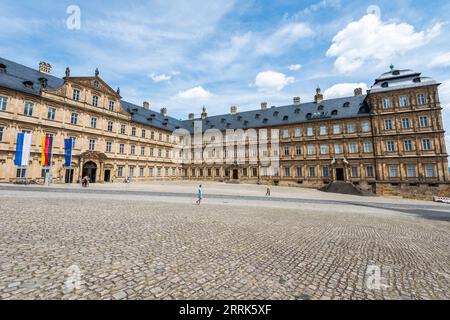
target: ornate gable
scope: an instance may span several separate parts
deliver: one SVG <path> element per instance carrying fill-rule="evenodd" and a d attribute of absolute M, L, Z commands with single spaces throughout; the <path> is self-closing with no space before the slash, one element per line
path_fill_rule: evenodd
<path fill-rule="evenodd" d="M 91 90 L 100 92 L 104 94 L 109 95 L 116 98 L 119 101 L 122 97 L 104 81 L 99 77 L 97 76 L 93 76 L 95 77 L 68 77 L 64 78 L 65 80 L 66 81 L 71 83 L 74 85 L 79 85 L 82 87 L 91 89 Z"/>

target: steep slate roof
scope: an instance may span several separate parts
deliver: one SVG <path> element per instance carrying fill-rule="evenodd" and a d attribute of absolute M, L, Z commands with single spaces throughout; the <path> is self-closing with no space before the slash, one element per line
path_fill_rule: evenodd
<path fill-rule="evenodd" d="M 421 73 L 415 72 L 409 69 L 404 70 L 392 70 L 388 72 L 384 73 L 378 78 L 376 79 L 374 84 L 369 91 L 371 93 L 382 92 L 401 89 L 425 86 L 435 84 L 437 84 L 436 81 L 431 78 L 421 76 Z"/>
<path fill-rule="evenodd" d="M 47 79 L 47 88 L 54 89 L 61 87 L 64 83 L 64 80 L 47 74 L 42 73 L 37 70 L 19 64 L 0 57 L 0 63 L 6 66 L 5 72 L 0 72 L 0 86 L 27 93 L 35 95 L 40 95 L 41 83 L 39 80 L 41 77 Z M 33 82 L 33 87 L 27 87 L 24 83 L 25 81 L 29 81 Z"/>
<path fill-rule="evenodd" d="M 243 129 L 285 125 L 331 119 L 338 119 L 368 115 L 370 111 L 365 101 L 366 95 L 325 100 L 318 105 L 314 102 L 270 108 L 263 110 L 256 110 L 208 117 L 204 119 L 194 119 L 202 122 L 202 130 L 215 129 L 221 130 L 242 128 Z M 0 86 L 36 95 L 40 94 L 41 84 L 39 78 L 47 78 L 47 88 L 54 89 L 60 87 L 64 84 L 64 80 L 2 58 L 0 58 L 0 64 L 6 65 L 6 72 L 0 72 Z M 184 128 L 192 133 L 194 129 L 194 120 L 187 120 L 181 121 L 172 117 L 163 115 L 159 112 L 145 109 L 129 102 L 121 100 L 123 110 L 131 114 L 132 121 L 169 131 L 173 131 L 179 128 Z M 33 81 L 33 87 L 24 86 L 24 81 Z M 332 115 L 333 110 L 337 110 L 337 115 Z"/>
<path fill-rule="evenodd" d="M 183 127 L 193 132 L 194 128 L 194 121 L 202 121 L 202 130 L 205 131 L 209 129 L 218 129 L 222 131 L 228 129 L 237 129 L 258 128 L 270 126 L 276 126 L 318 121 L 318 120 L 335 119 L 363 116 L 367 116 L 370 111 L 365 101 L 366 95 L 349 97 L 326 100 L 319 104 L 313 102 L 305 103 L 298 105 L 291 105 L 278 107 L 274 107 L 263 110 L 256 110 L 232 114 L 213 116 L 203 119 L 187 120 L 183 121 Z M 332 115 L 333 110 L 337 110 L 337 115 Z M 306 117 L 309 113 L 312 117 L 310 118 Z M 323 106 L 323 109 L 319 110 L 319 106 Z M 347 102 L 348 104 L 344 107 Z"/>

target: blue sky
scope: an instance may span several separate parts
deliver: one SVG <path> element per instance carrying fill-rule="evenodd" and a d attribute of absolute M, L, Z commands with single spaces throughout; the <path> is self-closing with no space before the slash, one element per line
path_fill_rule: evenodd
<path fill-rule="evenodd" d="M 53 74 L 62 77 L 66 66 L 70 66 L 73 76 L 93 75 L 96 66 L 100 69 L 101 77 L 113 87 L 120 87 L 123 98 L 140 105 L 145 100 L 150 101 L 152 109 L 167 107 L 170 115 L 185 119 L 190 111 L 200 114 L 202 106 L 206 106 L 209 114 L 228 113 L 230 105 L 237 105 L 240 111 L 258 108 L 262 100 L 272 105 L 289 105 L 294 96 L 300 96 L 303 101 L 312 101 L 316 86 L 320 85 L 327 98 L 350 94 L 356 86 L 370 86 L 378 75 L 388 70 L 388 66 L 392 63 L 398 68 L 411 68 L 442 83 L 441 90 L 446 130 L 450 133 L 450 48 L 448 15 L 450 4 L 447 0 L 434 0 L 432 4 L 422 1 L 370 1 L 318 0 L 236 1 L 230 0 L 192 1 L 26 1 L 2 0 L 0 14 L 0 56 L 37 68 L 38 61 L 45 60 L 53 65 Z M 81 28 L 74 30 L 67 28 L 67 8 L 71 5 L 78 5 L 81 15 Z M 450 146 L 450 137 L 447 132 L 447 141 Z"/>

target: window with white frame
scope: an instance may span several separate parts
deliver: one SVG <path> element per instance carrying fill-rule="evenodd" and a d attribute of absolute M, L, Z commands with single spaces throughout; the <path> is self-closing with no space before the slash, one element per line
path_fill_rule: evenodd
<path fill-rule="evenodd" d="M 364 142 L 363 147 L 365 153 L 369 153 L 373 152 L 373 146 L 372 142 Z"/>
<path fill-rule="evenodd" d="M 126 134 L 126 126 L 125 125 L 121 125 L 120 132 L 122 134 Z"/>
<path fill-rule="evenodd" d="M 92 139 L 90 139 L 89 142 L 89 149 L 90 151 L 94 151 L 95 149 L 96 144 L 96 140 Z"/>
<path fill-rule="evenodd" d="M 327 135 L 327 127 L 325 126 L 321 126 L 320 129 L 320 135 Z"/>
<path fill-rule="evenodd" d="M 433 164 L 426 164 L 425 167 L 425 173 L 427 178 L 431 178 L 436 176 L 435 167 L 435 165 Z"/>
<path fill-rule="evenodd" d="M 302 154 L 301 146 L 297 145 L 296 148 L 296 155 L 299 156 Z"/>
<path fill-rule="evenodd" d="M 288 129 L 284 129 L 283 132 L 283 138 L 285 139 L 289 138 L 289 131 Z M 272 137 L 274 137 L 273 134 L 273 130 L 272 133 Z"/>
<path fill-rule="evenodd" d="M 329 168 L 328 166 L 324 166 L 323 168 L 322 166 L 322 176 L 325 177 L 329 177 Z"/>
<path fill-rule="evenodd" d="M 290 167 L 285 167 L 284 169 L 284 173 L 285 177 L 289 177 L 291 176 L 291 172 Z"/>
<path fill-rule="evenodd" d="M 108 123 L 107 128 L 108 132 L 112 132 L 113 130 L 113 122 L 112 121 L 108 121 Z"/>
<path fill-rule="evenodd" d="M 423 150 L 428 151 L 432 149 L 432 144 L 430 139 L 423 139 L 422 142 L 422 146 Z"/>
<path fill-rule="evenodd" d="M 351 177 L 355 177 L 354 178 L 359 176 L 359 171 L 357 166 L 352 166 L 351 169 Z"/>
<path fill-rule="evenodd" d="M 390 152 L 395 152 L 396 150 L 395 145 L 395 141 L 387 141 L 386 143 L 387 147 L 387 151 Z"/>
<path fill-rule="evenodd" d="M 404 141 L 404 151 L 410 152 L 408 151 L 413 151 L 413 145 L 412 140 L 408 140 L 410 139 Z"/>
<path fill-rule="evenodd" d="M 369 177 L 374 177 L 374 170 L 373 166 L 366 166 L 366 176 Z"/>
<path fill-rule="evenodd" d="M 144 138 L 146 138 L 146 130 L 144 129 L 142 129 L 141 133 L 141 137 Z"/>
<path fill-rule="evenodd" d="M 154 174 L 154 168 L 153 167 L 149 167 L 149 175 L 151 178 Z"/>
<path fill-rule="evenodd" d="M 370 123 L 368 122 L 363 122 L 362 125 L 362 131 L 365 132 L 369 132 L 370 130 Z"/>
<path fill-rule="evenodd" d="M 77 125 L 78 118 L 78 114 L 76 113 L 72 113 L 71 116 L 71 124 L 73 125 Z"/>
<path fill-rule="evenodd" d="M 296 169 L 296 176 L 298 177 L 302 177 L 303 175 L 303 171 L 301 166 L 297 166 Z"/>
<path fill-rule="evenodd" d="M 0 142 L 4 141 L 3 140 L 4 128 L 3 126 L 0 126 Z"/>
<path fill-rule="evenodd" d="M 323 144 L 322 146 L 321 144 L 320 150 L 322 155 L 328 154 L 329 152 L 329 146 L 327 144 Z"/>
<path fill-rule="evenodd" d="M 24 111 L 24 115 L 28 116 L 32 116 L 33 112 L 33 105 L 34 107 L 33 103 L 29 102 L 26 102 L 25 105 Z"/>
<path fill-rule="evenodd" d="M 118 166 L 118 170 L 117 171 L 118 177 L 123 177 L 123 171 L 124 167 L 122 166 Z"/>
<path fill-rule="evenodd" d="M 333 134 L 340 134 L 341 132 L 341 126 L 337 124 L 335 125 L 333 125 Z"/>
<path fill-rule="evenodd" d="M 144 174 L 145 170 L 145 167 L 142 167 L 141 165 L 140 170 L 140 177 L 144 177 L 145 173 Z"/>
<path fill-rule="evenodd" d="M 56 110 L 55 108 L 50 107 L 48 108 L 48 112 L 47 116 L 48 120 L 53 120 L 51 121 L 55 120 Z"/>
<path fill-rule="evenodd" d="M 295 128 L 295 132 L 294 133 L 295 137 L 300 137 L 301 135 L 301 128 Z"/>
<path fill-rule="evenodd" d="M 316 175 L 316 168 L 314 167 L 309 167 L 309 177 L 315 177 Z"/>
<path fill-rule="evenodd" d="M 349 146 L 349 153 L 352 153 L 353 154 L 358 152 L 358 145 L 355 143 L 350 143 Z"/>
<path fill-rule="evenodd" d="M 421 128 L 424 128 L 429 127 L 429 123 L 428 118 L 427 116 L 420 116 L 419 119 L 419 123 Z"/>
<path fill-rule="evenodd" d="M 399 176 L 398 173 L 398 166 L 396 165 L 389 165 L 389 173 L 391 178 L 397 178 Z"/>
<path fill-rule="evenodd" d="M 403 118 L 402 121 L 402 128 L 405 129 L 410 129 L 410 122 L 409 118 Z"/>
<path fill-rule="evenodd" d="M 97 128 L 97 119 L 96 117 L 92 117 L 91 120 L 91 128 L 95 128 L 93 129 Z"/>
<path fill-rule="evenodd" d="M 130 166 L 129 169 L 129 177 L 135 177 L 135 166 Z"/>
<path fill-rule="evenodd" d="M 141 156 L 145 156 L 145 147 L 141 147 L 141 154 L 140 152 Z"/>
<path fill-rule="evenodd" d="M 92 102 L 93 106 L 98 107 L 98 103 L 99 99 L 97 95 L 96 97 L 95 94 L 92 99 Z"/>
<path fill-rule="evenodd" d="M 285 146 L 284 149 L 284 154 L 285 156 L 289 156 L 290 154 L 290 147 L 289 146 Z"/>
<path fill-rule="evenodd" d="M 112 151 L 112 142 L 108 142 L 110 141 L 106 142 L 106 151 L 107 153 L 111 153 Z"/>
<path fill-rule="evenodd" d="M 150 148 L 150 156 L 153 157 L 154 155 L 154 148 Z"/>
<path fill-rule="evenodd" d="M 125 145 L 123 144 L 119 144 L 119 152 L 120 154 L 124 154 L 125 150 Z"/>
<path fill-rule="evenodd" d="M 115 102 L 114 101 L 110 101 L 109 104 L 109 109 L 110 111 L 114 111 L 115 107 Z"/>
<path fill-rule="evenodd" d="M 352 123 L 351 123 L 347 125 L 347 133 L 355 133 L 356 131 L 356 125 Z"/>
<path fill-rule="evenodd" d="M 389 109 L 391 107 L 391 103 L 390 99 L 386 98 L 383 100 L 383 108 L 385 109 Z"/>
<path fill-rule="evenodd" d="M 80 100 L 80 90 L 76 89 L 74 89 L 73 92 L 73 100 L 78 101 Z"/>
<path fill-rule="evenodd" d="M 343 149 L 341 144 L 335 144 L 334 146 L 334 150 L 335 154 L 341 154 L 343 153 Z"/>
<path fill-rule="evenodd" d="M 0 111 L 6 111 L 7 107 L 7 104 L 8 98 L 4 96 L 0 96 Z"/>
<path fill-rule="evenodd" d="M 308 145 L 307 148 L 307 154 L 310 155 L 315 155 L 316 153 L 316 147 L 313 145 Z"/>
<path fill-rule="evenodd" d="M 131 136 L 136 136 L 136 128 L 134 127 L 132 127 L 131 132 Z"/>
<path fill-rule="evenodd" d="M 133 145 L 131 146 L 130 147 L 130 153 L 131 155 L 135 155 L 136 151 L 136 147 Z"/>
<path fill-rule="evenodd" d="M 425 95 L 423 94 L 419 94 L 417 97 L 417 101 L 418 105 L 424 105 L 426 102 Z"/>
<path fill-rule="evenodd" d="M 385 130 L 393 130 L 393 124 L 391 119 L 386 119 L 385 122 Z"/>
<path fill-rule="evenodd" d="M 314 129 L 312 127 L 308 127 L 310 128 L 307 128 L 307 136 L 314 136 Z"/>
<path fill-rule="evenodd" d="M 407 96 L 400 96 L 399 99 L 399 106 L 402 107 L 407 107 L 408 105 L 408 100 Z"/>
<path fill-rule="evenodd" d="M 417 173 L 416 166 L 414 165 L 407 165 L 406 167 L 406 171 L 407 177 L 411 178 L 412 177 L 417 177 Z"/>

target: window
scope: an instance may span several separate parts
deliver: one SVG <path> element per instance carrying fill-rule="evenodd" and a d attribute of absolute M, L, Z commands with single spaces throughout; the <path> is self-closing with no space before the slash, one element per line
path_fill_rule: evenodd
<path fill-rule="evenodd" d="M 296 155 L 299 156 L 302 154 L 301 146 L 296 146 Z"/>
<path fill-rule="evenodd" d="M 71 116 L 71 124 L 73 125 L 77 125 L 78 115 L 77 113 L 72 113 Z"/>
<path fill-rule="evenodd" d="M 106 142 L 106 151 L 107 153 L 111 153 L 112 151 L 112 143 L 110 142 Z"/>
<path fill-rule="evenodd" d="M 408 100 L 406 96 L 400 96 L 399 101 L 400 108 L 401 107 L 407 107 L 408 105 Z"/>
<path fill-rule="evenodd" d="M 407 118 L 403 118 L 402 121 L 402 128 L 405 129 L 409 129 L 410 127 L 410 120 Z"/>
<path fill-rule="evenodd" d="M 258 175 L 258 169 L 254 167 L 252 170 L 253 172 L 252 173 L 253 177 L 257 177 Z"/>
<path fill-rule="evenodd" d="M 427 116 L 421 116 L 419 119 L 421 129 L 422 128 L 424 128 L 429 127 L 429 123 L 428 118 Z"/>
<path fill-rule="evenodd" d="M 113 123 L 112 121 L 108 121 L 107 130 L 108 132 L 112 132 L 113 130 Z"/>
<path fill-rule="evenodd" d="M 124 154 L 124 144 L 120 144 L 119 147 L 119 152 L 120 154 Z"/>
<path fill-rule="evenodd" d="M 284 149 L 284 154 L 285 156 L 289 156 L 290 154 L 290 150 L 289 146 L 285 146 Z"/>
<path fill-rule="evenodd" d="M 16 177 L 19 178 L 25 178 L 26 176 L 26 168 L 18 168 L 16 172 Z"/>
<path fill-rule="evenodd" d="M 144 138 L 146 138 L 146 130 L 144 129 L 142 129 L 141 133 L 141 137 Z"/>
<path fill-rule="evenodd" d="M 136 136 L 136 129 L 134 126 L 131 130 L 131 136 Z"/>
<path fill-rule="evenodd" d="M 415 177 L 417 176 L 416 171 L 416 166 L 414 165 L 407 165 L 406 170 L 407 168 L 406 172 L 407 170 L 406 174 L 407 172 L 407 177 Z"/>
<path fill-rule="evenodd" d="M 154 174 L 154 169 L 155 168 L 151 167 L 149 169 L 149 176 L 151 176 L 151 178 Z"/>
<path fill-rule="evenodd" d="M 388 119 L 386 120 L 385 121 L 385 130 L 393 130 L 393 127 L 392 120 Z"/>
<path fill-rule="evenodd" d="M 362 131 L 365 132 L 369 132 L 370 130 L 370 123 L 368 122 L 363 122 L 362 125 Z"/>
<path fill-rule="evenodd" d="M 196 170 L 195 169 L 191 169 L 191 176 L 195 177 L 196 175 Z"/>
<path fill-rule="evenodd" d="M 363 147 L 365 153 L 369 153 L 373 152 L 373 146 L 371 142 L 364 142 Z"/>
<path fill-rule="evenodd" d="M 432 145 L 430 140 L 428 139 L 424 139 L 423 138 L 422 143 L 423 150 L 428 151 L 432 149 Z"/>
<path fill-rule="evenodd" d="M 98 96 L 93 96 L 92 102 L 93 106 L 98 107 Z"/>
<path fill-rule="evenodd" d="M 321 126 L 320 129 L 320 135 L 327 135 L 327 127 L 323 126 Z"/>
<path fill-rule="evenodd" d="M 301 128 L 295 128 L 295 132 L 294 133 L 295 137 L 300 137 L 301 135 Z"/>
<path fill-rule="evenodd" d="M 374 170 L 373 166 L 366 166 L 366 176 L 369 177 L 374 177 Z"/>
<path fill-rule="evenodd" d="M 152 130 L 151 135 L 151 137 L 150 137 L 153 141 L 155 137 L 155 134 Z"/>
<path fill-rule="evenodd" d="M 55 120 L 56 110 L 57 109 L 53 108 L 49 107 L 48 110 L 48 114 L 47 116 L 48 120 Z"/>
<path fill-rule="evenodd" d="M 141 147 L 141 156 L 145 156 L 145 147 Z"/>
<path fill-rule="evenodd" d="M 145 174 L 144 173 L 145 167 L 140 167 L 140 177 L 144 177 Z"/>
<path fill-rule="evenodd" d="M 162 157 L 162 149 L 158 149 L 158 157 Z"/>
<path fill-rule="evenodd" d="M 290 167 L 285 167 L 284 173 L 286 177 L 290 177 L 291 174 Z"/>
<path fill-rule="evenodd" d="M 298 166 L 297 168 L 296 166 L 296 173 L 297 177 L 301 177 L 303 176 L 303 172 L 302 167 Z"/>
<path fill-rule="evenodd" d="M 3 139 L 4 127 L 0 127 L 0 143 Z"/>
<path fill-rule="evenodd" d="M 307 154 L 310 155 L 315 155 L 316 151 L 316 149 L 314 145 L 308 145 L 307 148 Z"/>
<path fill-rule="evenodd" d="M 393 141 L 387 141 L 387 151 L 390 152 L 395 152 L 396 148 L 395 147 L 395 142 Z"/>
<path fill-rule="evenodd" d="M 289 137 L 289 131 L 288 129 L 284 129 L 283 132 L 283 137 L 284 139 L 288 139 Z M 273 134 L 272 137 L 274 137 Z"/>
<path fill-rule="evenodd" d="M 315 177 L 316 175 L 316 168 L 314 167 L 309 167 L 309 177 Z"/>
<path fill-rule="evenodd" d="M 341 132 L 341 126 L 339 125 L 333 125 L 333 134 L 340 134 Z"/>
<path fill-rule="evenodd" d="M 89 149 L 90 151 L 94 151 L 95 150 L 95 146 L 96 142 L 94 139 L 90 139 L 89 142 Z"/>
<path fill-rule="evenodd" d="M 412 141 L 410 140 L 405 140 L 404 143 L 404 151 L 412 151 L 413 149 L 412 145 Z"/>
<path fill-rule="evenodd" d="M 246 177 L 248 175 L 248 171 L 247 168 L 243 168 L 242 171 L 242 175 Z M 208 169 L 208 176 L 211 176 L 211 169 Z"/>
<path fill-rule="evenodd" d="M 154 148 L 150 148 L 150 156 L 153 157 L 154 155 Z"/>
<path fill-rule="evenodd" d="M 358 152 L 358 145 L 355 143 L 350 143 L 349 146 L 349 153 L 352 153 L 353 154 Z"/>
<path fill-rule="evenodd" d="M 436 176 L 435 173 L 435 165 L 433 164 L 426 164 L 425 167 L 425 173 L 427 178 L 435 177 Z"/>
<path fill-rule="evenodd" d="M 384 99 L 383 102 L 383 108 L 385 109 L 389 109 L 391 107 L 391 103 L 390 99 Z"/>
<path fill-rule="evenodd" d="M 398 176 L 398 166 L 396 165 L 389 165 L 389 173 L 391 178 L 397 178 Z"/>
<path fill-rule="evenodd" d="M 342 146 L 341 144 L 335 144 L 334 147 L 335 154 L 341 154 L 343 153 Z"/>
<path fill-rule="evenodd" d="M 120 132 L 122 134 L 126 134 L 126 126 L 125 125 L 121 125 Z"/>
<path fill-rule="evenodd" d="M 320 149 L 321 151 L 321 153 L 322 155 L 330 153 L 329 152 L 329 146 L 327 145 L 321 145 Z"/>
<path fill-rule="evenodd" d="M 347 133 L 355 133 L 356 131 L 356 125 L 354 124 L 348 124 L 347 127 Z"/>
<path fill-rule="evenodd" d="M 97 118 L 93 117 L 91 119 L 91 128 L 94 128 L 94 130 L 97 126 Z"/>
<path fill-rule="evenodd" d="M 351 169 L 351 177 L 358 177 L 359 175 L 359 171 L 357 166 L 352 166 Z"/>
<path fill-rule="evenodd" d="M 7 106 L 7 102 L 8 98 L 3 96 L 0 96 L 0 111 L 6 111 Z"/>
<path fill-rule="evenodd" d="M 80 90 L 76 89 L 74 89 L 73 92 L 73 100 L 78 101 L 80 100 Z"/>
<path fill-rule="evenodd" d="M 309 127 L 311 128 L 307 128 L 307 136 L 313 136 L 314 135 L 314 131 L 313 128 Z"/>
<path fill-rule="evenodd" d="M 323 177 L 329 177 L 329 167 L 325 166 L 326 167 L 322 167 L 322 173 Z"/>
<path fill-rule="evenodd" d="M 123 166 L 118 166 L 118 177 L 123 177 Z"/>
<path fill-rule="evenodd" d="M 135 155 L 136 149 L 136 148 L 133 144 L 130 148 L 130 153 L 131 155 Z"/>
<path fill-rule="evenodd" d="M 160 177 L 161 177 L 162 173 L 162 169 L 163 168 L 159 167 L 157 169 L 157 176 Z"/>
<path fill-rule="evenodd" d="M 129 169 L 129 177 L 135 177 L 135 166 L 130 166 Z"/>
<path fill-rule="evenodd" d="M 33 103 L 29 102 L 26 102 L 25 105 L 24 111 L 24 115 L 28 116 L 32 116 L 33 112 L 33 105 L 34 107 Z"/>
<path fill-rule="evenodd" d="M 419 94 L 417 97 L 417 101 L 418 105 L 424 105 L 426 102 L 425 95 L 423 94 Z"/>
<path fill-rule="evenodd" d="M 115 102 L 114 101 L 110 101 L 109 104 L 109 109 L 110 111 L 114 111 L 115 107 Z"/>
<path fill-rule="evenodd" d="M 170 151 L 168 150 L 166 150 L 165 153 L 166 158 L 170 158 Z"/>
<path fill-rule="evenodd" d="M 72 140 L 72 149 L 75 149 L 76 147 L 76 137 L 70 137 Z"/>

